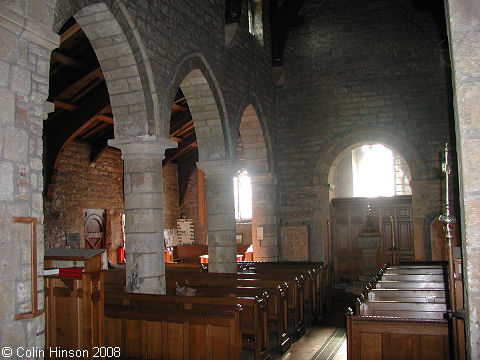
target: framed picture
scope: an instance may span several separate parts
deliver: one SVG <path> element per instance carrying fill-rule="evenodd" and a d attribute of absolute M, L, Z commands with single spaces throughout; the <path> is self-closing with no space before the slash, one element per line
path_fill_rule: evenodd
<path fill-rule="evenodd" d="M 238 244 L 242 244 L 243 242 L 243 234 L 236 234 L 236 243 Z"/>

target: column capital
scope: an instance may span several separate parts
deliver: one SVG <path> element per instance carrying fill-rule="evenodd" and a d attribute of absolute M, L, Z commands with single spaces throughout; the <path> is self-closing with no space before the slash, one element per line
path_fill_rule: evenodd
<path fill-rule="evenodd" d="M 228 160 L 210 160 L 208 161 L 200 161 L 196 163 L 197 168 L 203 171 L 206 177 L 213 176 L 219 176 L 223 175 L 227 176 L 227 175 L 232 177 L 236 176 L 238 171 L 242 168 L 242 164 Z"/>
<path fill-rule="evenodd" d="M 165 156 L 165 150 L 171 148 L 175 148 L 179 145 L 170 139 L 158 137 L 151 135 L 143 135 L 125 139 L 112 139 L 108 140 L 108 145 L 120 149 L 122 153 L 122 159 L 139 156 L 152 155 L 159 156 L 163 159 Z"/>

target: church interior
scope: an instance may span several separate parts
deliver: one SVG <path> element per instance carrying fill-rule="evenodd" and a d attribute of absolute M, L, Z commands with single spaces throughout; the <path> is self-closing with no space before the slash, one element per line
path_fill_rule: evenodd
<path fill-rule="evenodd" d="M 112 0 L 9 0 L 0 2 L 0 265 L 0 341 L 2 358 L 29 359 L 57 358 L 318 360 L 323 359 L 476 359 L 480 357 L 478 318 L 480 309 L 479 183 L 480 149 L 480 3 L 476 0 Z"/>

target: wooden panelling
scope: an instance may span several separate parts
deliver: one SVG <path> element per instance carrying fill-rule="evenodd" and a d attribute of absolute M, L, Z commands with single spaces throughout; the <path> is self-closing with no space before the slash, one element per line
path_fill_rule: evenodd
<path fill-rule="evenodd" d="M 334 268 L 336 281 L 342 278 L 355 279 L 363 272 L 363 252 L 358 246 L 357 239 L 365 223 L 367 203 L 370 203 L 372 209 L 371 220 L 379 227 L 379 231 L 382 238 L 381 247 L 377 252 L 377 268 L 382 266 L 387 262 L 392 262 L 392 232 L 395 238 L 395 256 L 396 262 L 413 260 L 413 226 L 411 196 L 399 196 L 390 198 L 358 198 L 332 199 L 332 212 L 334 218 L 330 220 L 332 231 L 332 257 L 335 262 Z"/>
<path fill-rule="evenodd" d="M 147 346 L 146 350 L 148 359 L 162 359 L 162 341 L 160 341 L 162 334 L 162 325 L 160 322 L 146 321 L 146 333 L 149 336 L 144 336 L 148 339 Z"/>
<path fill-rule="evenodd" d="M 411 360 L 412 356 L 414 352 L 413 343 L 413 336 L 409 334 L 390 334 L 390 346 L 388 350 L 390 351 L 390 360 Z"/>
<path fill-rule="evenodd" d="M 360 336 L 360 349 L 361 359 L 382 360 L 382 347 L 376 345 L 382 342 L 382 334 L 370 333 L 362 333 Z"/>

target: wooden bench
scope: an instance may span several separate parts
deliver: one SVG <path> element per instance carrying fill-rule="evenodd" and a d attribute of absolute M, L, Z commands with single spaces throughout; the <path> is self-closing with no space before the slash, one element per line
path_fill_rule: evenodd
<path fill-rule="evenodd" d="M 356 315 L 365 316 L 373 316 L 396 317 L 403 318 L 426 319 L 443 319 L 447 310 L 447 307 L 445 303 L 428 303 L 392 301 L 363 301 L 357 298 L 356 309 Z"/>
<path fill-rule="evenodd" d="M 428 359 L 449 359 L 448 323 L 445 317 L 447 306 L 445 296 L 446 292 L 443 272 L 437 272 L 436 267 L 414 267 L 410 273 L 407 267 L 399 266 L 394 269 L 384 267 L 366 288 L 364 293 L 357 299 L 355 317 L 350 307 L 347 312 L 347 351 L 349 360 L 397 358 Z M 432 273 L 427 272 L 433 269 Z"/>
<path fill-rule="evenodd" d="M 240 324 L 241 306 L 235 306 L 228 310 L 190 310 L 177 306 L 166 306 L 166 304 L 119 304 L 105 303 L 105 346 L 110 349 L 120 351 L 120 358 L 137 359 L 225 359 L 242 360 L 242 348 Z M 112 353 L 112 358 L 118 356 Z"/>
<path fill-rule="evenodd" d="M 305 308 L 308 312 L 307 318 L 312 321 L 315 321 L 320 318 L 323 310 L 323 305 L 320 301 L 321 297 L 317 288 L 317 272 L 312 268 L 283 268 L 276 266 L 260 266 L 256 265 L 254 266 L 250 266 L 244 270 L 237 273 L 238 276 L 247 277 L 256 277 L 266 279 L 280 280 L 285 279 L 292 279 L 303 276 L 304 284 L 304 296 Z"/>
<path fill-rule="evenodd" d="M 121 270 L 108 270 L 106 277 L 106 296 L 109 302 L 113 303 L 121 301 L 144 300 L 154 300 L 158 302 L 169 303 L 176 302 L 184 304 L 188 303 L 195 308 L 204 307 L 210 303 L 215 304 L 214 309 L 223 304 L 240 303 L 243 307 L 243 313 L 241 319 L 241 328 L 244 340 L 243 344 L 245 348 L 253 348 L 255 351 L 255 359 L 265 359 L 268 352 L 268 336 L 267 321 L 276 325 L 276 330 L 278 345 L 279 349 L 284 352 L 290 347 L 290 340 L 288 337 L 286 326 L 286 320 L 279 319 L 284 313 L 286 318 L 286 312 L 282 311 L 282 306 L 286 307 L 286 295 L 277 289 L 277 292 L 272 291 L 273 297 L 263 294 L 263 289 L 259 288 L 242 291 L 226 288 L 215 288 L 213 292 L 211 287 L 206 291 L 197 291 L 197 296 L 193 297 L 183 296 L 175 296 L 175 289 L 168 291 L 169 296 L 161 295 L 142 295 L 142 297 L 138 294 L 125 294 L 125 272 Z M 262 300 L 261 306 L 252 304 L 252 299 L 257 296 L 261 296 Z M 273 307 L 276 311 L 267 311 Z M 264 317 L 265 324 L 262 322 Z"/>
<path fill-rule="evenodd" d="M 305 279 L 305 300 L 307 308 L 309 311 L 309 318 L 313 320 L 319 319 L 325 311 L 327 300 L 327 281 L 328 277 L 324 263 L 304 262 L 239 262 L 239 269 L 244 272 L 263 272 L 273 274 L 295 274 L 299 273 L 303 275 Z"/>
<path fill-rule="evenodd" d="M 354 315 L 350 308 L 346 313 L 347 323 L 347 359 L 352 360 L 403 359 L 448 360 L 449 355 L 448 321 L 438 319 L 412 319 L 397 317 L 367 316 Z"/>
<path fill-rule="evenodd" d="M 251 278 L 238 278 L 236 274 L 200 273 L 166 273 L 167 284 L 167 294 L 173 294 L 176 284 L 188 281 L 189 285 L 195 288 L 206 287 L 226 287 L 230 288 L 241 287 L 255 287 L 263 289 L 274 289 L 279 285 L 286 283 L 287 300 L 288 310 L 287 314 L 289 319 L 293 321 L 294 335 L 297 338 L 302 336 L 305 331 L 304 322 L 304 289 L 302 279 L 284 280 L 286 281 Z"/>
<path fill-rule="evenodd" d="M 383 273 L 381 280 L 388 281 L 402 281 L 425 282 L 444 282 L 445 279 L 443 274 L 407 274 L 387 273 Z"/>
<path fill-rule="evenodd" d="M 436 290 L 422 289 L 418 290 L 398 289 L 384 289 L 380 288 L 378 289 L 372 289 L 366 293 L 366 297 L 367 301 L 385 301 L 392 300 L 408 302 L 442 303 L 446 303 L 446 295 L 445 290 Z"/>
<path fill-rule="evenodd" d="M 254 356 L 255 360 L 266 360 L 270 358 L 268 347 L 267 316 L 267 300 L 268 295 L 251 297 L 211 297 L 189 296 L 175 296 L 143 294 L 121 294 L 117 293 L 108 293 L 106 303 L 111 305 L 116 304 L 136 306 L 140 306 L 144 308 L 160 306 L 166 306 L 196 311 L 200 310 L 205 311 L 228 311 L 241 304 L 242 312 L 240 318 L 240 328 L 242 335 L 242 342 L 243 348 L 254 350 Z"/>

